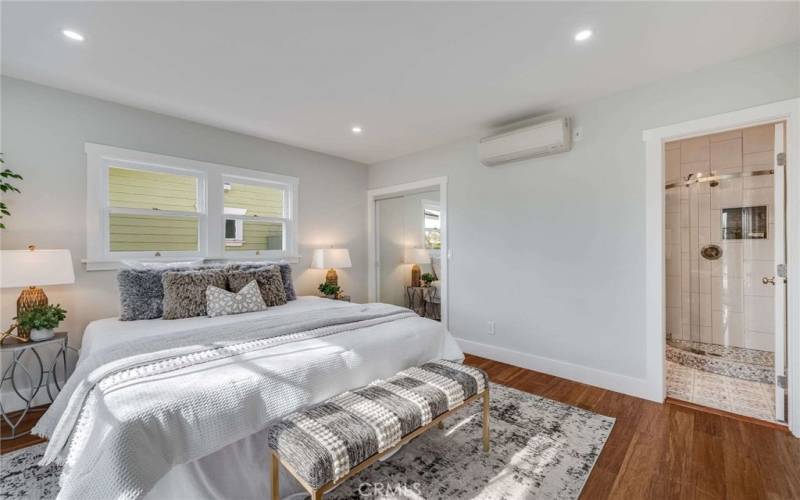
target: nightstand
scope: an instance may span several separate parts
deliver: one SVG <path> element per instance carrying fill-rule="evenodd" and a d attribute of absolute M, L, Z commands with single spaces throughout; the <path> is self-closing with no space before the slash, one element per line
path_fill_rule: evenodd
<path fill-rule="evenodd" d="M 35 342 L 22 342 L 13 338 L 7 339 L 0 346 L 0 355 L 10 354 L 11 361 L 4 369 L 2 373 L 2 384 L 9 381 L 13 389 L 12 393 L 24 402 L 24 408 L 19 412 L 6 412 L 7 403 L 0 406 L 0 415 L 12 430 L 9 434 L 0 436 L 0 440 L 12 440 L 30 432 L 18 432 L 17 429 L 33 405 L 34 400 L 40 390 L 44 389 L 51 403 L 65 383 L 67 378 L 67 347 L 68 334 L 64 332 L 57 332 L 53 338 L 47 340 Z M 59 346 L 51 361 L 45 359 L 46 353 L 39 351 L 47 351 L 40 348 L 47 346 Z M 59 381 L 58 370 L 61 363 L 63 370 Z M 9 413 L 15 413 L 15 419 L 11 419 Z M 14 378 L 19 374 L 23 373 L 24 377 Z M 22 381 L 21 388 L 16 384 Z"/>

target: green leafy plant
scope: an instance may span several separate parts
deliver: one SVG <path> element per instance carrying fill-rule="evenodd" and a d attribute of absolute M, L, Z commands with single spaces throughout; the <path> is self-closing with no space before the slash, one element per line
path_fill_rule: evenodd
<path fill-rule="evenodd" d="M 324 295 L 328 296 L 332 295 L 336 295 L 341 289 L 338 285 L 331 284 L 326 282 L 319 285 L 318 290 Z"/>
<path fill-rule="evenodd" d="M 433 274 L 429 273 L 425 273 L 420 276 L 421 280 L 427 284 L 425 285 L 430 285 L 431 282 L 435 281 L 435 277 Z"/>
<path fill-rule="evenodd" d="M 20 193 L 19 189 L 8 182 L 7 179 L 11 179 L 22 180 L 22 176 L 4 167 L 0 172 L 0 192 L 5 193 L 10 191 Z M 0 201 L 0 219 L 1 219 L 5 216 L 10 216 L 10 212 L 4 202 Z M 0 220 L 0 229 L 5 229 L 5 224 Z M 2 157 L 2 153 L 0 153 L 0 164 L 4 164 L 4 161 Z"/>
<path fill-rule="evenodd" d="M 34 308 L 19 315 L 16 319 L 19 325 L 26 330 L 48 330 L 57 327 L 59 323 L 66 318 L 66 311 L 59 304 L 55 305 L 48 305 Z"/>

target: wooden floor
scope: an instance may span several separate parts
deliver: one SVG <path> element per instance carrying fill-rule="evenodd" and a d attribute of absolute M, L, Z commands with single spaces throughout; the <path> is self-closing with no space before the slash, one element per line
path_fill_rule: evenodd
<path fill-rule="evenodd" d="M 674 404 L 659 404 L 474 356 L 467 355 L 466 362 L 487 371 L 492 381 L 616 418 L 615 426 L 584 488 L 581 499 L 623 499 L 627 500 L 672 498 L 681 499 L 800 499 L 800 440 L 790 435 L 787 431 Z"/>
<path fill-rule="evenodd" d="M 487 371 L 492 381 L 616 418 L 615 426 L 584 488 L 581 499 L 620 499 L 629 500 L 670 498 L 683 499 L 800 499 L 800 441 L 785 431 L 726 416 L 675 404 L 659 404 L 467 354 L 466 362 Z M 27 436 L 0 444 L 3 453 L 41 442 L 38 438 Z M 26 417 L 26 425 L 31 427 L 41 413 Z"/>
<path fill-rule="evenodd" d="M 46 441 L 44 439 L 29 434 L 10 440 L 0 441 L 0 454 L 6 453 Z M 22 420 L 18 429 L 19 432 L 26 432 L 32 428 L 49 405 L 32 408 L 29 412 Z M 0 435 L 5 436 L 10 435 L 10 429 L 4 420 L 0 420 Z M 13 412 L 10 416 L 11 421 L 16 423 L 20 412 Z"/>

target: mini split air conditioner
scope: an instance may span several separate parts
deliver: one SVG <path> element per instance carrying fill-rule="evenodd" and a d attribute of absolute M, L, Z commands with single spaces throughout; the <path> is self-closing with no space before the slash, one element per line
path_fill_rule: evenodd
<path fill-rule="evenodd" d="M 569 119 L 565 117 L 521 128 L 497 135 L 481 139 L 479 145 L 479 152 L 481 163 L 487 166 L 491 166 L 569 151 L 571 147 L 571 129 Z"/>

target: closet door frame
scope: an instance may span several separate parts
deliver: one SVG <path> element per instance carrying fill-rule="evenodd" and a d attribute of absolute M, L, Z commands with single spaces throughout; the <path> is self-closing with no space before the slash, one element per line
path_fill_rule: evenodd
<path fill-rule="evenodd" d="M 377 302 L 378 291 L 379 267 L 378 251 L 377 210 L 376 202 L 382 198 L 415 193 L 438 188 L 440 197 L 441 213 L 440 218 L 442 275 L 440 279 L 441 283 L 441 322 L 447 330 L 449 323 L 449 262 L 452 254 L 448 244 L 448 233 L 449 229 L 447 195 L 447 177 L 437 177 L 417 181 L 371 189 L 367 191 L 367 210 L 368 254 L 369 261 L 368 270 L 368 302 Z"/>

